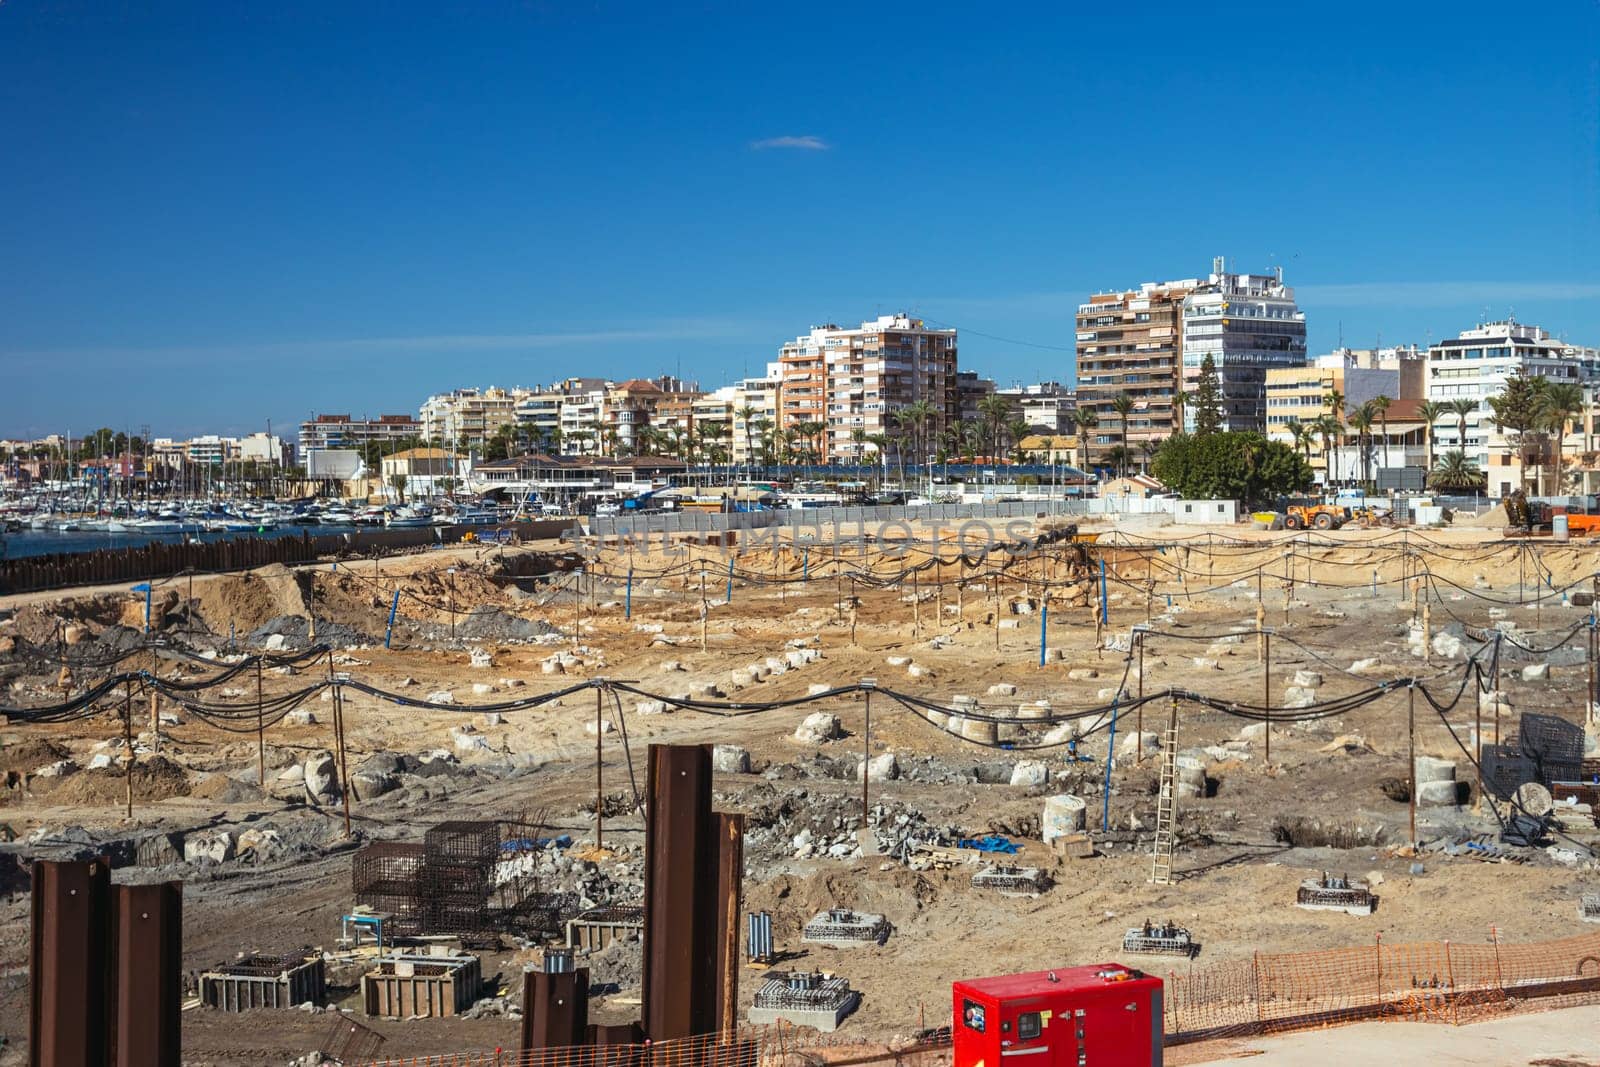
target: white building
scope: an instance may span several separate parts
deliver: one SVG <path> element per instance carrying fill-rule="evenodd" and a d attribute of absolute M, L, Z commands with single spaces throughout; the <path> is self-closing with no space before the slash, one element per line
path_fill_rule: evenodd
<path fill-rule="evenodd" d="M 420 410 L 423 438 L 457 450 L 481 450 L 485 442 L 503 426 L 516 424 L 516 402 L 527 390 L 508 391 L 495 387 L 485 389 L 465 388 L 429 397 Z"/>
<path fill-rule="evenodd" d="M 1183 299 L 1182 380 L 1185 392 L 1194 392 L 1206 356 L 1212 356 L 1222 396 L 1222 430 L 1266 432 L 1266 373 L 1268 369 L 1304 366 L 1307 354 L 1305 314 L 1298 308 L 1293 289 L 1284 285 L 1280 271 L 1272 275 L 1227 273 L 1223 259 L 1218 258 L 1206 283 Z M 1185 409 L 1185 428 L 1194 430 L 1196 414 L 1192 401 Z"/>
<path fill-rule="evenodd" d="M 1461 440 L 1459 417 L 1450 414 L 1439 421 L 1434 431 L 1436 453 L 1462 448 L 1477 468 L 1489 474 L 1489 491 L 1494 495 L 1508 492 L 1519 484 L 1521 465 L 1509 440 L 1494 426 L 1492 410 L 1486 400 L 1503 392 L 1507 379 L 1520 373 L 1523 377 L 1543 377 L 1553 383 L 1572 383 L 1588 389 L 1600 382 L 1600 350 L 1567 344 L 1550 336 L 1541 328 L 1508 320 L 1482 324 L 1429 347 L 1426 362 L 1426 399 L 1442 404 L 1466 399 L 1476 406 L 1467 417 L 1465 441 Z"/>
<path fill-rule="evenodd" d="M 292 466 L 294 458 L 293 445 L 276 436 L 263 432 L 256 432 L 239 440 L 238 454 L 241 461 L 281 467 Z"/>

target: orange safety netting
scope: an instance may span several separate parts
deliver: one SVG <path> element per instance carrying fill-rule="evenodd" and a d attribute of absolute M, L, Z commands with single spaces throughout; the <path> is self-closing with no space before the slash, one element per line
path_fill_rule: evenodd
<path fill-rule="evenodd" d="M 1436 942 L 1389 944 L 1377 938 L 1372 945 L 1306 953 L 1257 955 L 1253 958 L 1203 966 L 1166 976 L 1166 1029 L 1169 1041 L 1321 1026 L 1367 1018 L 1395 1017 L 1422 1021 L 1458 1022 L 1483 1006 L 1538 999 L 1546 1006 L 1600 1001 L 1600 932 L 1551 942 L 1506 945 L 1493 936 L 1484 943 Z"/>
<path fill-rule="evenodd" d="M 1389 1018 L 1452 1023 L 1467 1022 L 1489 1008 L 1513 1008 L 1531 1004 L 1544 1008 L 1600 1003 L 1600 932 L 1553 941 L 1506 945 L 1493 935 L 1482 943 L 1436 942 L 1386 944 L 1379 938 L 1369 945 L 1304 953 L 1258 955 L 1163 974 L 1166 1043 L 1331 1026 L 1363 1019 Z M 391 1057 L 370 1061 L 367 1067 L 799 1067 L 883 1064 L 898 1067 L 930 1067 L 947 1059 L 948 1037 L 908 1042 L 871 1041 L 851 1034 L 827 1034 L 778 1026 L 741 1030 L 733 1041 L 719 1035 L 641 1044 L 472 1052 L 420 1057 Z"/>

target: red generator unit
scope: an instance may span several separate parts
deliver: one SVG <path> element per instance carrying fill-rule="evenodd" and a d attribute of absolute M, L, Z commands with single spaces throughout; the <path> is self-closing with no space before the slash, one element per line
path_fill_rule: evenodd
<path fill-rule="evenodd" d="M 954 982 L 953 987 L 953 1067 L 1161 1067 L 1163 1060 L 1163 988 L 1161 980 L 1118 964 L 1107 963 Z"/>

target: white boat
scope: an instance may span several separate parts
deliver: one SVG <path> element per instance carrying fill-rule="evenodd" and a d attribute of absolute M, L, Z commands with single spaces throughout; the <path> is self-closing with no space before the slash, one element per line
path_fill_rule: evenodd
<path fill-rule="evenodd" d="M 388 516 L 385 524 L 392 528 L 412 528 L 427 527 L 433 525 L 433 519 L 431 514 L 403 508 Z"/>

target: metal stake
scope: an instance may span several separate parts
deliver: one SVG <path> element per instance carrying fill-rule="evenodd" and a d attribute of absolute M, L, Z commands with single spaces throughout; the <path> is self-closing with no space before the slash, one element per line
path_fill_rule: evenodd
<path fill-rule="evenodd" d="M 596 834 L 596 849 L 603 849 L 603 798 L 602 740 L 603 702 L 605 691 L 603 679 L 596 679 L 595 758 L 596 784 L 595 804 Z"/>
<path fill-rule="evenodd" d="M 1413 849 L 1417 843 L 1416 820 L 1417 792 L 1415 743 L 1415 681 L 1408 685 L 1408 758 L 1410 787 L 1409 792 L 1409 819 L 1410 839 Z"/>

